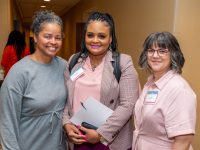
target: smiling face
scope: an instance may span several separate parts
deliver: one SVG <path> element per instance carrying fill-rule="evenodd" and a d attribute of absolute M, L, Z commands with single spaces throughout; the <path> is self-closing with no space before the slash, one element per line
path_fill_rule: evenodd
<path fill-rule="evenodd" d="M 164 49 L 157 46 L 157 45 L 154 44 L 151 48 L 151 50 L 154 50 L 154 53 L 152 53 L 152 51 L 147 52 L 147 60 L 148 64 L 153 72 L 154 76 L 157 78 L 159 78 L 169 70 L 170 70 L 171 59 L 170 58 L 170 51 L 167 49 L 165 49 L 166 50 L 164 54 L 164 50 Z M 159 54 L 158 50 L 159 52 L 160 50 L 160 56 Z"/>
<path fill-rule="evenodd" d="M 110 29 L 107 23 L 106 22 L 98 21 L 92 21 L 88 24 L 85 36 L 85 41 L 86 47 L 90 53 L 90 54 L 94 56 L 98 56 L 105 55 L 112 40 L 112 38 L 110 34 Z"/>
<path fill-rule="evenodd" d="M 60 49 L 62 45 L 62 35 L 61 28 L 58 24 L 54 23 L 46 23 L 42 25 L 42 29 L 41 30 L 38 34 L 39 35 L 34 35 L 34 40 L 36 44 L 35 48 L 36 50 L 35 52 L 37 56 L 38 56 L 43 59 L 50 60 L 55 56 Z"/>

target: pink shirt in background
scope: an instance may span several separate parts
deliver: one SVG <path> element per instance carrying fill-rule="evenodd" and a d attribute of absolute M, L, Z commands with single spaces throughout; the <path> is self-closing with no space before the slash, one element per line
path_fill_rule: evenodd
<path fill-rule="evenodd" d="M 133 139 L 133 150 L 171 150 L 172 144 L 174 141 L 173 137 L 180 135 L 189 134 L 195 134 L 196 108 L 196 95 L 186 81 L 178 74 L 171 70 L 167 72 L 164 76 L 154 83 L 151 76 L 148 81 L 145 85 L 140 97 L 136 103 L 135 108 L 135 128 Z M 189 148 L 192 150 L 192 147 Z"/>
<path fill-rule="evenodd" d="M 99 101 L 100 101 L 100 92 L 101 86 L 102 74 L 104 66 L 105 58 L 103 58 L 103 61 L 96 67 L 94 71 L 92 71 L 92 68 L 90 63 L 90 59 L 91 58 L 87 57 L 86 61 L 83 67 L 84 71 L 84 74 L 78 78 L 73 82 L 75 82 L 75 86 L 73 104 L 73 109 L 75 114 L 80 108 L 80 102 L 82 102 L 88 98 L 89 96 L 93 97 Z"/>

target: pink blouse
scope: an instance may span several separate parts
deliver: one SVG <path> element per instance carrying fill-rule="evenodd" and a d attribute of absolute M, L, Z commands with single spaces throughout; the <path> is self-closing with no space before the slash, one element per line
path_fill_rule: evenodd
<path fill-rule="evenodd" d="M 133 150 L 171 150 L 172 144 L 174 141 L 173 137 L 186 134 L 195 134 L 196 109 L 196 95 L 186 81 L 180 75 L 172 71 L 169 71 L 162 77 L 154 83 L 151 76 L 148 81 L 145 85 L 140 97 L 136 103 L 135 108 L 135 128 L 133 140 Z M 193 148 L 190 146 L 190 150 Z"/>
<path fill-rule="evenodd" d="M 105 58 L 103 58 L 102 62 L 96 67 L 94 71 L 93 71 L 90 63 L 90 59 L 91 58 L 87 57 L 86 61 L 83 67 L 84 72 L 83 75 L 78 78 L 73 82 L 75 82 L 75 86 L 73 104 L 73 109 L 75 113 L 80 109 L 80 102 L 84 102 L 88 97 L 93 97 L 97 100 L 100 101 L 100 92 L 101 86 L 102 74 L 104 66 Z"/>

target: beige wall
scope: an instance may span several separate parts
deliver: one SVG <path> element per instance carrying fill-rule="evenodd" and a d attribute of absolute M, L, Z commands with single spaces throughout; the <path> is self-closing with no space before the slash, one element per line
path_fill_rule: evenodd
<path fill-rule="evenodd" d="M 65 58 L 69 58 L 69 57 L 75 50 L 75 23 L 79 22 L 84 20 L 85 13 L 86 13 L 90 10 L 98 10 L 105 11 L 111 13 L 115 21 L 117 35 L 119 47 L 119 49 L 125 53 L 130 54 L 137 69 L 139 74 L 142 86 L 145 83 L 147 75 L 145 72 L 140 71 L 137 65 L 138 57 L 144 40 L 146 36 L 152 32 L 157 31 L 169 31 L 175 34 L 179 41 L 186 59 L 186 63 L 183 71 L 183 75 L 189 82 L 197 94 L 197 96 L 200 95 L 200 83 L 197 77 L 200 77 L 200 72 L 198 71 L 196 66 L 200 66 L 200 61 L 197 61 L 200 55 L 199 46 L 198 44 L 200 40 L 199 34 L 200 32 L 200 10 L 199 8 L 200 4 L 200 0 L 152 0 L 151 1 L 145 0 L 126 0 L 123 4 L 121 0 L 81 0 L 81 2 L 77 5 L 66 15 L 64 20 L 65 24 L 66 38 L 63 50 L 66 52 L 62 52 Z M 200 139 L 200 114 L 197 117 L 197 133 L 193 142 L 194 150 L 200 150 L 200 144 L 197 139 Z M 200 104 L 198 104 L 198 108 L 200 108 Z M 197 110 L 198 114 L 199 114 L 200 110 Z"/>
<path fill-rule="evenodd" d="M 24 30 L 23 23 L 20 17 L 19 12 L 17 9 L 16 4 L 15 6 L 14 0 L 1 0 L 0 9 L 1 10 L 0 17 L 0 61 L 1 63 L 2 54 L 8 38 L 9 33 L 14 29 L 14 20 L 18 20 L 20 22 L 19 27 L 19 29 L 22 33 Z M 1 69 L 1 64 L 0 67 Z M 28 40 L 27 41 L 28 43 Z"/>
<path fill-rule="evenodd" d="M 1 10 L 0 17 L 0 61 L 1 59 L 1 58 L 5 45 L 6 44 L 8 35 L 11 29 L 11 13 L 10 0 L 1 0 L 0 9 Z"/>
<path fill-rule="evenodd" d="M 85 11 L 93 7 L 93 5 L 94 7 L 93 0 L 89 0 L 85 1 L 86 0 L 81 0 L 79 4 L 79 5 L 74 6 L 66 15 L 62 16 L 62 17 L 64 24 L 64 29 L 65 37 L 63 41 L 63 47 L 59 55 L 60 55 L 67 59 L 71 56 L 71 54 L 75 52 L 76 50 L 76 30 L 76 23 L 83 22 L 84 18 L 83 16 L 84 12 Z"/>
<path fill-rule="evenodd" d="M 177 0 L 177 6 L 175 18 L 175 26 L 174 30 L 175 34 L 179 40 L 179 42 L 182 48 L 186 61 L 183 71 L 183 76 L 187 79 L 197 95 L 197 99 L 200 95 L 200 80 L 199 82 L 200 73 L 199 69 L 200 63 L 199 58 L 200 60 L 200 52 L 199 48 L 200 38 L 199 34 L 200 32 L 200 1 L 198 0 Z M 200 150 L 200 142 L 199 144 L 200 136 L 200 103 L 198 103 L 197 115 L 197 119 L 196 136 L 194 142 L 194 149 L 196 150 Z"/>

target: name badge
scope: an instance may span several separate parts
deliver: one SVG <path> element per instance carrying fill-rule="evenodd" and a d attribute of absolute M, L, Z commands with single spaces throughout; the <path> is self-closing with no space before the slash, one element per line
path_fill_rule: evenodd
<path fill-rule="evenodd" d="M 70 79 L 73 81 L 74 81 L 79 77 L 84 74 L 84 72 L 83 68 L 79 68 L 79 69 L 75 71 L 75 72 L 70 75 Z"/>
<path fill-rule="evenodd" d="M 158 95 L 158 91 L 154 90 L 150 90 L 152 91 L 148 91 L 147 94 L 147 95 L 145 99 L 145 103 L 155 103 L 156 101 L 156 99 Z"/>

